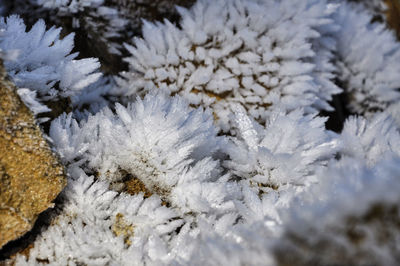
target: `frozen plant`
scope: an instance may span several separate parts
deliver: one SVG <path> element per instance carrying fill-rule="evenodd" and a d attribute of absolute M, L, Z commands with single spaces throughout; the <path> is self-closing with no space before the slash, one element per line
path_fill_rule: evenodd
<path fill-rule="evenodd" d="M 356 2 L 366 7 L 372 14 L 377 15 L 383 15 L 383 14 L 387 9 L 388 8 L 385 0 L 370 0 L 366 1 L 360 0 L 346 0 L 349 2 Z"/>
<path fill-rule="evenodd" d="M 18 0 L 0 1 L 0 12 L 20 12 L 22 17 L 29 17 L 25 24 L 17 15 L 0 21 L 0 51 L 10 76 L 19 88 L 18 92 L 35 113 L 48 112 L 51 104 L 67 102 L 72 109 L 50 122 L 49 136 L 68 172 L 68 185 L 61 195 L 50 218 L 55 218 L 37 236 L 31 249 L 15 257 L 15 265 L 132 265 L 357 265 L 374 264 L 395 265 L 400 259 L 399 249 L 400 123 L 400 47 L 393 34 L 375 19 L 380 5 L 377 1 L 301 0 L 199 0 L 191 7 L 172 9 L 173 5 L 184 0 Z M 320 111 L 340 111 L 339 86 L 348 105 L 342 113 L 351 114 L 340 133 L 328 131 Z M 75 30 L 80 37 L 76 41 L 84 56 L 99 55 L 104 76 L 100 77 L 98 60 L 92 58 L 79 60 L 73 50 L 73 36 L 67 33 Z M 53 27 L 47 30 L 43 21 L 35 23 L 38 17 L 45 18 L 47 24 L 63 25 L 64 31 Z M 127 64 L 120 64 L 123 57 Z"/>
<path fill-rule="evenodd" d="M 62 195 L 65 201 L 53 223 L 35 240 L 34 245 L 26 255 L 18 254 L 16 260 L 16 265 L 55 265 L 59 264 L 68 265 L 80 264 L 115 265 L 145 264 L 154 265 L 188 265 L 203 265 L 206 261 L 213 265 L 223 264 L 238 265 L 242 263 L 268 263 L 272 265 L 273 259 L 270 248 L 273 244 L 272 240 L 276 234 L 266 229 L 262 223 L 257 223 L 250 227 L 242 224 L 232 229 L 232 224 L 237 218 L 235 214 L 227 214 L 218 219 L 214 218 L 205 219 L 200 216 L 196 221 L 195 227 L 180 217 L 178 213 L 173 210 L 162 205 L 161 200 L 156 196 L 144 199 L 143 194 L 135 195 L 130 195 L 109 190 L 109 183 L 105 181 L 95 181 L 93 177 L 88 177 L 80 168 L 75 168 L 69 171 L 72 177 Z"/>
<path fill-rule="evenodd" d="M 141 95 L 155 88 L 184 96 L 193 106 L 211 106 L 220 127 L 224 132 L 229 132 L 232 126 L 231 114 L 233 105 L 240 104 L 246 108 L 249 115 L 262 122 L 276 109 L 288 111 L 301 107 L 308 113 L 318 109 L 329 109 L 328 101 L 332 95 L 340 90 L 331 82 L 333 65 L 329 62 L 334 48 L 334 41 L 326 36 L 334 31 L 333 20 L 331 16 L 334 9 L 324 1 L 281 1 L 225 0 L 221 1 L 199 0 L 190 10 L 178 8 L 182 18 L 178 27 L 167 21 L 163 23 L 145 23 L 143 27 L 143 39 L 135 38 L 133 46 L 126 45 L 132 56 L 126 59 L 130 66 L 130 71 L 121 73 L 120 84 L 127 88 L 126 95 Z M 326 37 L 323 41 L 317 41 L 322 36 Z M 314 51 L 314 47 L 322 50 L 318 52 Z"/>
<path fill-rule="evenodd" d="M 115 81 L 111 75 L 105 75 L 100 77 L 97 81 L 92 83 L 83 89 L 80 94 L 72 96 L 70 99 L 74 107 L 73 113 L 75 117 L 78 121 L 82 119 L 87 117 L 89 114 L 93 114 L 98 112 L 105 107 L 111 105 L 116 100 L 108 96 L 113 92 L 117 92 L 118 88 L 115 83 Z"/>
<path fill-rule="evenodd" d="M 398 125 L 394 119 L 387 112 L 376 114 L 368 120 L 362 117 L 351 117 L 346 120 L 344 127 L 339 137 L 340 143 L 339 155 L 358 159 L 365 162 L 367 165 L 371 166 L 382 159 L 382 156 L 388 152 L 396 154 L 400 157 L 400 135 Z"/>
<path fill-rule="evenodd" d="M 210 221 L 217 216 L 220 221 L 226 214 L 229 219 L 218 223 L 231 225 L 236 219 L 233 200 L 240 192 L 235 184 L 229 182 L 228 177 L 221 174 L 219 163 L 211 157 L 223 143 L 223 138 L 216 136 L 217 131 L 213 126 L 211 113 L 198 109 L 191 109 L 184 100 L 179 97 L 170 98 L 163 94 L 152 94 L 125 107 L 117 105 L 114 112 L 107 108 L 94 115 L 90 115 L 79 123 L 72 118 L 72 114 L 62 116 L 52 122 L 50 134 L 58 151 L 66 164 L 71 178 L 68 186 L 63 195 L 66 201 L 54 224 L 40 235 L 28 257 L 18 256 L 17 265 L 31 264 L 37 260 L 53 263 L 118 264 L 126 265 L 133 261 L 148 264 L 167 264 L 177 261 L 186 263 L 191 253 L 181 253 L 180 239 L 186 238 L 199 233 L 197 216 Z M 115 182 L 120 181 L 122 170 L 143 183 L 146 188 L 131 195 L 115 192 L 110 188 L 116 188 Z M 85 172 L 96 172 L 97 179 L 87 176 Z M 152 196 L 145 196 L 149 190 Z"/>
<path fill-rule="evenodd" d="M 278 261 L 282 264 L 311 265 L 309 264 L 324 265 L 328 264 L 359 265 L 371 264 L 376 265 L 397 265 L 400 254 L 398 247 L 400 236 L 400 231 L 397 225 L 400 218 L 399 194 L 400 184 L 400 157 L 390 153 L 370 169 L 362 160 L 347 157 L 338 162 L 332 162 L 328 168 L 318 173 L 320 180 L 319 184 L 314 186 L 299 197 L 296 204 L 293 204 L 289 215 L 285 217 L 286 231 L 276 249 Z"/>
<path fill-rule="evenodd" d="M 389 108 L 387 110 L 388 113 L 391 114 L 391 115 L 396 122 L 396 124 L 399 130 L 400 130 L 400 101 L 389 106 Z"/>
<path fill-rule="evenodd" d="M 225 202 L 229 197 L 226 190 L 235 190 L 234 186 L 226 182 L 228 178 L 221 175 L 221 171 L 218 162 L 211 158 L 224 142 L 223 137 L 217 137 L 217 131 L 213 124 L 212 116 L 209 111 L 191 109 L 184 100 L 179 97 L 170 98 L 163 94 L 152 94 L 125 107 L 117 104 L 114 114 L 108 107 L 94 115 L 90 115 L 79 123 L 72 118 L 72 114 L 62 116 L 53 122 L 50 129 L 50 135 L 63 161 L 71 166 L 80 166 L 88 173 L 96 173 L 99 179 L 116 182 L 116 188 L 128 176 L 139 180 L 150 193 L 158 195 L 169 204 L 180 207 L 183 212 L 201 212 L 213 209 L 228 209 L 233 208 L 232 203 Z"/>
<path fill-rule="evenodd" d="M 174 232 L 183 222 L 173 210 L 161 205 L 161 201 L 158 197 L 143 198 L 143 194 L 133 195 L 121 194 L 109 190 L 109 183 L 104 181 L 95 181 L 93 177 L 86 176 L 82 170 L 78 168 L 69 172 L 73 178 L 69 180 L 68 185 L 62 195 L 65 201 L 54 223 L 35 240 L 34 246 L 29 252 L 28 256 L 19 255 L 16 259 L 16 265 L 74 265 L 78 264 L 95 265 L 128 265 L 134 262 L 168 264 L 172 259 L 164 254 L 162 247 L 167 248 L 168 235 Z"/>
<path fill-rule="evenodd" d="M 31 1 L 36 3 L 34 4 L 40 5 L 46 8 L 57 8 L 58 12 L 67 13 L 77 13 L 78 11 L 82 11 L 85 8 L 90 7 L 101 6 L 104 2 L 104 0 L 36 0 Z"/>
<path fill-rule="evenodd" d="M 52 27 L 47 31 L 44 21 L 40 20 L 26 33 L 26 27 L 22 19 L 17 16 L 11 16 L 0 20 L 0 29 L 2 32 L 0 40 L 0 49 L 5 52 L 10 51 L 14 51 L 17 53 L 13 60 L 5 60 L 4 65 L 16 86 L 22 89 L 29 89 L 29 91 L 24 90 L 19 93 L 22 98 L 28 105 L 35 106 L 33 110 L 37 112 L 45 111 L 45 107 L 40 108 L 38 107 L 46 101 L 53 101 L 62 98 L 67 98 L 79 94 L 85 87 L 94 82 L 102 75 L 95 72 L 100 66 L 96 58 L 91 58 L 76 60 L 78 53 L 71 53 L 73 46 L 73 39 L 74 35 L 70 34 L 62 39 L 60 39 L 60 33 L 61 29 Z"/>
<path fill-rule="evenodd" d="M 336 22 L 341 26 L 341 30 L 337 32 L 336 36 L 337 44 L 337 57 L 336 62 L 339 72 L 339 78 L 345 91 L 349 103 L 348 107 L 353 113 L 370 115 L 375 112 L 384 110 L 390 105 L 399 101 L 400 97 L 400 74 L 400 43 L 396 41 L 395 33 L 387 29 L 385 24 L 376 22 L 372 24 L 372 16 L 364 7 L 354 4 L 350 4 L 343 2 L 335 15 Z"/>
<path fill-rule="evenodd" d="M 324 166 L 334 156 L 338 146 L 338 140 L 323 128 L 326 118 L 318 117 L 314 114 L 305 115 L 302 110 L 296 110 L 289 113 L 279 112 L 273 114 L 264 128 L 246 116 L 243 108 L 238 108 L 236 115 L 236 120 L 239 138 L 232 138 L 232 142 L 227 146 L 226 151 L 230 159 L 224 162 L 224 166 L 229 169 L 232 174 L 238 177 L 243 186 L 244 203 L 247 207 L 245 213 L 246 220 L 263 219 L 265 215 L 280 221 L 276 208 L 287 206 L 291 197 L 311 184 L 319 181 L 315 176 L 315 170 L 320 166 Z"/>
<path fill-rule="evenodd" d="M 31 21 L 31 10 L 36 9 L 35 13 L 40 17 L 46 17 L 47 21 L 51 23 L 62 27 L 68 31 L 77 31 L 78 35 L 79 50 L 83 51 L 88 56 L 94 55 L 99 58 L 103 65 L 103 71 L 108 73 L 115 74 L 127 67 L 122 61 L 122 57 L 126 54 L 126 50 L 122 44 L 130 39 L 134 36 L 141 34 L 142 19 L 145 19 L 153 21 L 168 18 L 175 20 L 179 17 L 174 5 L 190 6 L 194 0 L 162 0 L 150 1 L 132 0 L 128 1 L 122 0 L 39 0 L 16 0 L 8 5 L 7 13 L 16 13 Z"/>
<path fill-rule="evenodd" d="M 232 225 L 236 217 L 232 215 L 221 218 L 216 222 L 198 219 L 199 229 L 196 234 L 183 234 L 183 237 L 179 238 L 179 245 L 176 246 L 179 250 L 180 260 L 182 265 L 195 265 L 199 266 L 204 265 L 230 265 L 234 266 L 247 265 L 262 265 L 271 266 L 276 265 L 273 250 L 273 246 L 280 233 L 276 230 L 271 230 L 264 224 L 271 221 L 260 221 L 253 223 L 249 223 Z"/>
<path fill-rule="evenodd" d="M 132 36 L 136 36 L 141 35 L 142 30 L 143 20 L 154 21 L 161 21 L 165 19 L 172 21 L 179 19 L 179 15 L 176 9 L 176 6 L 187 7 L 191 6 L 196 0 L 155 0 L 151 1 L 141 0 L 109 0 L 107 3 L 108 6 L 117 9 L 119 14 L 128 20 L 129 24 L 127 28 L 132 32 Z"/>

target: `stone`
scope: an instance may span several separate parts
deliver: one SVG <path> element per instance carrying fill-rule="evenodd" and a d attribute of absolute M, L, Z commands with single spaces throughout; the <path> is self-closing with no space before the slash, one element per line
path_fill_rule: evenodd
<path fill-rule="evenodd" d="M 383 2 L 385 2 L 388 8 L 387 9 L 385 13 L 386 13 L 387 23 L 389 26 L 390 27 L 395 30 L 396 33 L 399 40 L 400 40 L 400 1 L 398 0 L 386 0 Z"/>
<path fill-rule="evenodd" d="M 0 61 L 0 248 L 10 241 L 19 238 L 32 228 L 39 214 L 54 205 L 52 202 L 66 185 L 66 177 L 64 169 L 58 158 L 52 151 L 29 109 L 23 103 L 16 92 L 16 88 L 7 77 L 5 69 Z"/>

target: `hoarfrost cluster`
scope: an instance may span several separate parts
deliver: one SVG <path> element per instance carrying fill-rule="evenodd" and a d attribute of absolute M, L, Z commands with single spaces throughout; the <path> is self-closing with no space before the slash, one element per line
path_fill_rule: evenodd
<path fill-rule="evenodd" d="M 375 12 L 383 12 L 385 5 L 376 0 L 367 5 L 354 1 L 318 0 L 198 0 L 189 7 L 169 11 L 176 20 L 144 21 L 140 36 L 131 24 L 132 14 L 120 7 L 146 5 L 140 1 L 64 0 L 18 0 L 13 3 L 0 2 L 4 17 L 0 20 L 0 49 L 3 62 L 21 97 L 40 121 L 48 120 L 42 127 L 68 172 L 68 184 L 51 213 L 52 222 L 36 236 L 29 250 L 9 258 L 17 265 L 308 265 L 357 265 L 374 264 L 395 265 L 400 257 L 399 205 L 400 169 L 400 43 L 384 22 L 374 21 Z M 341 129 L 330 128 L 329 121 L 341 116 Z M 54 117 L 54 106 L 64 103 L 69 107 Z M 159 0 L 159 10 L 166 13 L 169 5 Z"/>
<path fill-rule="evenodd" d="M 367 12 L 363 12 L 360 6 L 355 6 L 347 4 L 343 4 L 337 14 L 336 18 L 339 24 L 343 25 L 341 31 L 337 33 L 338 55 L 338 60 L 337 64 L 340 73 L 339 78 L 347 87 L 349 95 L 349 108 L 354 112 L 367 115 L 378 110 L 385 110 L 389 105 L 398 103 L 400 96 L 399 88 L 400 84 L 399 67 L 398 62 L 400 58 L 400 43 L 396 41 L 396 38 L 393 32 L 387 30 L 383 24 L 370 24 L 371 17 Z M 353 27 L 344 27 L 350 23 Z"/>
<path fill-rule="evenodd" d="M 99 79 L 101 73 L 97 72 L 100 65 L 97 59 L 91 58 L 76 60 L 78 53 L 72 53 L 74 33 L 60 39 L 60 35 L 61 29 L 53 27 L 47 30 L 44 21 L 40 20 L 27 32 L 26 27 L 22 19 L 16 15 L 6 18 L 2 18 L 0 22 L 1 35 L 0 42 L 0 50 L 8 52 L 13 51 L 14 56 L 10 58 L 5 58 L 4 65 L 17 87 L 20 87 L 19 93 L 25 103 L 32 107 L 32 111 L 36 114 L 50 110 L 44 105 L 44 101 L 50 101 L 60 98 L 67 98 L 79 94 L 85 87 Z"/>
<path fill-rule="evenodd" d="M 126 45 L 132 56 L 127 59 L 131 71 L 121 74 L 128 82 L 120 81 L 127 90 L 126 95 L 144 93 L 157 87 L 182 96 L 195 106 L 211 106 L 222 130 L 228 133 L 232 123 L 230 115 L 236 102 L 244 105 L 252 117 L 264 122 L 272 110 L 281 109 L 290 111 L 303 106 L 308 113 L 320 109 L 329 109 L 328 100 L 340 90 L 329 80 L 335 76 L 326 72 L 334 68 L 329 61 L 330 51 L 315 52 L 312 45 L 318 43 L 317 38 L 332 31 L 331 9 L 325 1 L 303 1 L 294 3 L 293 1 L 227 1 L 198 1 L 191 10 L 180 9 L 181 21 L 179 28 L 167 21 L 163 23 L 145 23 L 143 27 L 143 39 L 134 39 L 134 46 Z M 314 62 L 321 60 L 320 68 L 316 68 Z M 327 45 L 321 49 L 328 49 L 332 44 Z M 323 38 L 327 42 L 333 42 L 329 38 Z M 271 13 L 266 17 L 265 10 Z"/>

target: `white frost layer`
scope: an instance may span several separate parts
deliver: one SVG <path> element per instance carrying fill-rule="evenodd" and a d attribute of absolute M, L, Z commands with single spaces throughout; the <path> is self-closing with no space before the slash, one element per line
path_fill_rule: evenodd
<path fill-rule="evenodd" d="M 7 18 L 1 18 L 0 23 L 0 48 L 2 52 L 14 51 L 16 55 L 9 59 L 5 58 L 4 65 L 17 87 L 30 89 L 33 93 L 27 93 L 21 94 L 26 96 L 35 94 L 39 102 L 65 97 L 70 97 L 79 94 L 86 87 L 97 80 L 102 75 L 96 72 L 100 65 L 97 59 L 91 58 L 75 60 L 77 53 L 70 54 L 73 47 L 73 34 L 68 35 L 62 39 L 60 39 L 61 28 L 57 28 L 53 27 L 47 30 L 44 21 L 40 20 L 34 24 L 30 31 L 26 33 L 26 27 L 22 19 L 14 15 Z M 35 112 L 45 110 L 45 107 L 40 108 L 35 108 Z M 32 102 L 32 96 L 31 99 L 26 98 L 24 102 Z"/>
<path fill-rule="evenodd" d="M 395 33 L 387 29 L 385 24 L 379 23 L 371 23 L 372 15 L 366 10 L 362 6 L 350 4 L 343 2 L 335 15 L 335 21 L 341 26 L 341 30 L 336 33 L 338 59 L 337 64 L 340 73 L 339 78 L 343 82 L 349 101 L 349 107 L 351 111 L 361 114 L 370 114 L 376 112 L 376 110 L 384 110 L 390 105 L 400 100 L 400 61 L 400 43 L 396 40 Z"/>
<path fill-rule="evenodd" d="M 334 67 L 330 61 L 335 45 L 334 39 L 328 37 L 336 30 L 332 17 L 333 9 L 324 1 L 282 1 L 224 0 L 220 1 L 200 0 L 189 10 L 178 8 L 182 17 L 179 28 L 168 21 L 162 24 L 145 22 L 143 29 L 143 39 L 134 39 L 134 46 L 126 45 L 132 56 L 126 59 L 130 66 L 130 72 L 121 73 L 125 80 L 119 80 L 127 90 L 126 95 L 146 92 L 156 87 L 174 94 L 178 93 L 195 105 L 211 106 L 218 119 L 219 126 L 225 131 L 229 131 L 233 121 L 230 114 L 234 105 L 239 103 L 247 107 L 250 116 L 263 121 L 269 116 L 272 111 L 278 109 L 290 111 L 303 106 L 306 112 L 311 112 L 317 109 L 330 109 L 327 101 L 331 99 L 331 95 L 340 91 L 332 82 Z"/>
<path fill-rule="evenodd" d="M 104 2 L 104 0 L 32 0 L 36 3 L 34 4 L 40 5 L 46 8 L 58 9 L 61 12 L 76 13 L 83 10 L 86 7 L 93 7 L 102 5 Z"/>
<path fill-rule="evenodd" d="M 107 108 L 94 115 L 90 116 L 79 124 L 72 118 L 72 114 L 62 116 L 53 122 L 50 129 L 50 135 L 53 140 L 62 159 L 67 163 L 82 167 L 88 171 L 99 173 L 99 179 L 108 180 L 118 182 L 123 176 L 120 172 L 126 172 L 142 181 L 151 192 L 158 194 L 174 206 L 178 206 L 184 212 L 209 212 L 213 209 L 221 211 L 233 208 L 232 202 L 227 201 L 227 192 L 235 187 L 227 182 L 228 176 L 221 176 L 221 172 L 218 162 L 211 158 L 224 142 L 223 137 L 217 137 L 217 131 L 213 124 L 212 115 L 207 111 L 190 109 L 184 100 L 178 97 L 170 98 L 162 94 L 145 96 L 144 100 L 139 99 L 126 107 L 117 104 L 115 113 Z"/>

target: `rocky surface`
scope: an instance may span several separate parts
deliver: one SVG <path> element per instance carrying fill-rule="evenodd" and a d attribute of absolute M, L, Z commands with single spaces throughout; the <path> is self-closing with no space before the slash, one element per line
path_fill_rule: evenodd
<path fill-rule="evenodd" d="M 398 0 L 385 0 L 385 2 L 388 8 L 386 11 L 387 22 L 389 26 L 395 30 L 397 35 L 398 39 L 400 39 L 400 1 Z"/>
<path fill-rule="evenodd" d="M 0 248 L 10 241 L 20 237 L 32 228 L 39 214 L 54 205 L 52 202 L 66 185 L 66 177 L 62 166 L 57 158 L 52 152 L 40 129 L 36 124 L 33 116 L 29 110 L 22 102 L 16 92 L 15 86 L 8 80 L 4 69 L 1 64 L 0 69 Z"/>

